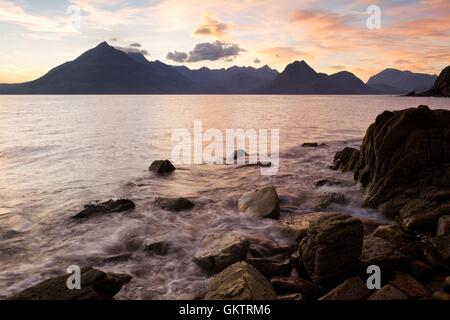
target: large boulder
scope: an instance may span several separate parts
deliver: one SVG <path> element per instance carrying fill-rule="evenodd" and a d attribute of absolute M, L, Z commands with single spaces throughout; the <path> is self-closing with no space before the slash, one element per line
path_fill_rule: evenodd
<path fill-rule="evenodd" d="M 149 170 L 158 174 L 167 174 L 172 172 L 176 169 L 170 160 L 156 160 L 152 162 L 149 168 Z"/>
<path fill-rule="evenodd" d="M 419 282 L 411 276 L 405 273 L 399 272 L 395 272 L 394 277 L 388 284 L 396 288 L 404 293 L 410 299 L 426 299 L 430 297 L 430 292 Z"/>
<path fill-rule="evenodd" d="M 272 300 L 276 299 L 276 295 L 269 281 L 257 270 L 252 266 L 245 262 L 237 262 L 224 270 L 211 279 L 208 285 L 208 291 L 205 297 L 206 300 Z"/>
<path fill-rule="evenodd" d="M 263 218 L 271 218 L 275 219 L 279 218 L 280 210 L 280 201 L 278 195 L 274 186 L 266 186 L 266 187 L 249 192 L 240 197 L 238 201 L 238 205 L 239 211 L 247 213 L 256 217 Z"/>
<path fill-rule="evenodd" d="M 302 265 L 308 275 L 314 282 L 321 283 L 325 283 L 344 275 L 359 265 L 359 259 L 362 253 L 364 230 L 362 222 L 360 220 L 345 214 L 333 213 L 329 213 L 322 216 L 317 220 L 310 224 L 306 236 L 299 244 L 300 265 Z"/>
<path fill-rule="evenodd" d="M 194 256 L 193 261 L 206 270 L 214 272 L 219 272 L 234 263 L 245 259 L 249 243 L 243 236 L 234 232 L 224 234 L 209 234 L 204 237 L 202 241 L 199 249 Z"/>
<path fill-rule="evenodd" d="M 319 300 L 365 300 L 371 293 L 366 284 L 360 277 L 353 277 L 346 280 L 341 284 L 321 298 Z"/>
<path fill-rule="evenodd" d="M 112 200 L 112 199 L 105 202 L 100 203 L 98 202 L 85 205 L 83 210 L 74 216 L 72 218 L 79 219 L 86 218 L 90 217 L 94 215 L 100 215 L 109 213 L 129 211 L 135 209 L 135 205 L 133 201 L 128 199 L 124 199 Z"/>
<path fill-rule="evenodd" d="M 350 163 L 356 178 L 367 190 L 367 197 L 365 203 L 368 207 L 381 208 L 384 213 L 398 220 L 404 229 L 431 229 L 435 230 L 438 219 L 450 211 L 450 110 L 431 110 L 426 106 L 419 107 L 398 111 L 386 111 L 379 115 L 366 132 L 356 164 Z"/>
<path fill-rule="evenodd" d="M 425 250 L 425 255 L 428 262 L 437 267 L 441 267 L 447 270 L 450 270 L 450 234 L 445 235 L 441 235 L 433 237 L 429 246 Z"/>
<path fill-rule="evenodd" d="M 89 267 L 85 267 L 81 269 L 81 289 L 68 289 L 67 284 L 67 280 L 70 275 L 68 274 L 48 279 L 13 296 L 9 299 L 18 300 L 99 300 L 110 299 L 116 295 L 121 289 L 124 284 L 131 280 L 131 276 L 127 274 L 122 274 L 106 273 L 100 270 Z"/>
<path fill-rule="evenodd" d="M 329 214 L 326 212 L 313 212 L 284 218 L 280 220 L 281 226 L 282 231 L 293 239 L 299 241 L 305 237 L 308 229 L 311 223 L 319 219 L 319 217 Z"/>
<path fill-rule="evenodd" d="M 369 235 L 364 237 L 363 248 L 361 257 L 361 261 L 365 267 L 372 265 L 376 265 L 380 267 L 383 272 L 391 271 L 397 268 L 403 267 L 406 263 L 406 258 L 399 252 L 396 249 L 391 243 L 379 237 Z"/>

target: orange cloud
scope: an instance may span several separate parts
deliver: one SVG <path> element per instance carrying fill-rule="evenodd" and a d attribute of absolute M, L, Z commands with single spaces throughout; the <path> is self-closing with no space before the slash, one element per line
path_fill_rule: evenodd
<path fill-rule="evenodd" d="M 230 25 L 223 23 L 220 22 L 214 18 L 209 15 L 204 15 L 205 23 L 196 28 L 193 32 L 193 35 L 200 36 L 210 36 L 217 39 L 221 39 L 225 37 L 230 28 Z"/>

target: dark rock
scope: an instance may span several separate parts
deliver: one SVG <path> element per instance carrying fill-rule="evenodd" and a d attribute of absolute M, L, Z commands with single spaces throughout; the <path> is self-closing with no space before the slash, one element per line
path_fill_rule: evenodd
<path fill-rule="evenodd" d="M 128 199 L 124 199 L 112 200 L 112 199 L 105 202 L 99 203 L 94 203 L 85 205 L 83 210 L 74 216 L 72 217 L 77 219 L 86 218 L 94 215 L 105 214 L 117 212 L 121 212 L 128 211 L 135 209 L 135 205 L 133 201 Z"/>
<path fill-rule="evenodd" d="M 367 300 L 408 300 L 408 296 L 407 296 L 401 291 L 395 287 L 390 285 L 385 285 L 380 289 L 374 292 Z"/>
<path fill-rule="evenodd" d="M 340 193 L 334 192 L 323 192 L 318 195 L 313 201 L 311 205 L 311 207 L 315 210 L 321 210 L 325 209 L 334 203 L 339 204 L 343 204 L 347 203 L 347 201 L 344 195 Z"/>
<path fill-rule="evenodd" d="M 438 77 L 435 82 L 433 86 L 430 90 L 423 93 L 422 95 L 429 96 L 450 97 L 450 66 L 447 66 L 447 67 L 443 69 Z"/>
<path fill-rule="evenodd" d="M 371 293 L 366 284 L 360 277 L 353 277 L 348 279 L 341 284 L 321 298 L 319 300 L 365 300 Z"/>
<path fill-rule="evenodd" d="M 400 253 L 396 250 L 394 246 L 387 241 L 381 238 L 369 235 L 369 236 L 364 237 L 363 250 L 362 249 L 361 261 L 365 267 L 372 265 L 376 265 L 380 267 L 383 272 L 388 272 L 401 267 L 406 264 L 406 258 Z"/>
<path fill-rule="evenodd" d="M 239 211 L 261 218 L 269 218 L 278 219 L 280 212 L 280 201 L 278 195 L 274 186 L 268 186 L 261 189 L 245 193 L 238 201 L 238 205 Z"/>
<path fill-rule="evenodd" d="M 316 299 L 325 294 L 325 289 L 305 279 L 300 278 L 296 277 L 289 277 L 278 276 L 271 278 L 271 283 L 274 289 L 277 294 L 292 293 L 301 293 L 302 295 L 312 299 Z"/>
<path fill-rule="evenodd" d="M 144 251 L 150 254 L 161 255 L 159 256 L 164 256 L 168 255 L 172 248 L 172 244 L 170 242 L 164 241 L 155 241 L 148 243 L 144 243 L 143 248 Z"/>
<path fill-rule="evenodd" d="M 445 235 L 436 236 L 431 239 L 431 243 L 425 250 L 425 255 L 428 262 L 434 266 L 441 267 L 445 269 L 450 270 L 450 234 Z"/>
<path fill-rule="evenodd" d="M 287 301 L 294 300 L 303 300 L 303 297 L 301 293 L 289 293 L 291 294 L 287 294 L 279 295 L 277 296 L 277 300 L 283 300 Z"/>
<path fill-rule="evenodd" d="M 149 171 L 151 171 L 155 172 L 159 174 L 167 174 L 172 172 L 176 169 L 172 163 L 171 164 L 170 160 L 156 160 L 154 161 L 153 161 L 149 168 Z"/>
<path fill-rule="evenodd" d="M 281 224 L 281 230 L 288 235 L 294 240 L 299 241 L 305 237 L 308 229 L 311 223 L 319 219 L 319 217 L 329 214 L 326 212 L 315 212 L 313 213 L 308 213 L 290 217 L 287 217 L 280 220 Z"/>
<path fill-rule="evenodd" d="M 345 214 L 333 213 L 329 213 L 322 216 L 317 220 L 310 224 L 307 232 L 307 236 L 300 242 L 299 249 L 301 258 L 299 264 L 302 264 L 309 277 L 316 283 L 325 283 L 349 272 L 359 265 L 359 259 L 362 253 L 364 229 L 360 220 Z"/>
<path fill-rule="evenodd" d="M 445 292 L 439 291 L 437 291 L 433 293 L 432 298 L 433 300 L 450 301 L 450 294 Z"/>
<path fill-rule="evenodd" d="M 430 297 L 429 291 L 419 282 L 409 275 L 405 273 L 399 272 L 395 272 L 393 280 L 392 280 L 387 283 L 395 287 L 407 295 L 409 299 L 425 299 Z"/>
<path fill-rule="evenodd" d="M 450 215 L 444 215 L 446 216 L 442 216 L 438 221 L 437 232 L 435 233 L 439 236 L 440 235 L 446 235 L 450 234 Z"/>
<path fill-rule="evenodd" d="M 316 180 L 315 185 L 316 187 L 329 186 L 342 186 L 347 185 L 342 181 L 331 179 L 322 179 L 317 181 Z"/>
<path fill-rule="evenodd" d="M 400 246 L 403 240 L 403 235 L 404 233 L 400 227 L 392 225 L 383 225 L 376 228 L 372 235 L 375 237 L 378 237 L 383 239 L 390 243 L 395 247 L 396 247 Z"/>
<path fill-rule="evenodd" d="M 199 249 L 194 256 L 193 261 L 206 270 L 214 272 L 219 272 L 236 262 L 245 260 L 246 255 L 249 244 L 248 240 L 238 233 L 233 232 L 225 234 L 210 234 L 205 236 L 202 241 Z"/>
<path fill-rule="evenodd" d="M 334 162 L 332 168 L 334 170 L 350 171 L 353 170 L 357 163 L 359 159 L 360 155 L 360 151 L 354 148 L 346 147 L 341 151 L 337 152 L 334 157 Z"/>
<path fill-rule="evenodd" d="M 269 281 L 257 270 L 252 266 L 245 262 L 237 262 L 224 270 L 211 279 L 208 285 L 208 291 L 205 297 L 206 300 L 272 300 L 276 299 L 276 295 Z"/>
<path fill-rule="evenodd" d="M 130 281 L 132 277 L 126 274 L 118 274 L 108 273 L 89 267 L 81 268 L 81 289 L 75 289 L 71 290 L 67 288 L 67 280 L 70 275 L 68 274 L 61 276 L 48 279 L 13 296 L 9 299 L 18 300 L 82 300 L 91 299 L 97 300 L 110 299 L 119 292 L 124 284 Z"/>
<path fill-rule="evenodd" d="M 237 150 L 235 150 L 233 154 L 233 159 L 236 160 L 243 157 L 247 157 L 249 156 L 247 152 L 245 150 L 239 149 Z"/>
<path fill-rule="evenodd" d="M 318 143 L 310 143 L 306 142 L 308 143 L 304 143 L 300 146 L 303 147 L 317 147 L 319 146 Z"/>
<path fill-rule="evenodd" d="M 420 260 L 416 260 L 411 262 L 408 264 L 408 272 L 415 278 L 421 280 L 427 280 L 432 276 L 433 272 L 433 268 L 424 262 Z"/>
<path fill-rule="evenodd" d="M 447 276 L 444 280 L 444 288 L 445 292 L 450 293 L 450 276 Z"/>
<path fill-rule="evenodd" d="M 185 198 L 180 197 L 176 198 L 172 198 L 156 197 L 154 201 L 154 205 L 164 210 L 173 211 L 178 211 L 191 209 L 195 204 L 191 201 Z"/>

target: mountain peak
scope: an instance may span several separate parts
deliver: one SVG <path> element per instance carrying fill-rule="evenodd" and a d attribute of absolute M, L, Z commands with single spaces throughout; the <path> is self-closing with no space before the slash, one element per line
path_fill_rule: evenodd
<path fill-rule="evenodd" d="M 315 75 L 317 74 L 315 70 L 311 67 L 303 60 L 299 61 L 297 60 L 287 65 L 283 73 L 288 74 L 294 74 L 301 75 L 299 74 L 311 75 Z"/>

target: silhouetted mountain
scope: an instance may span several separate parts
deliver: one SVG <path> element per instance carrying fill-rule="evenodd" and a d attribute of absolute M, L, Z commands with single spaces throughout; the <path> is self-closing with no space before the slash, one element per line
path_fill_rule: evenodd
<path fill-rule="evenodd" d="M 402 71 L 392 68 L 388 68 L 370 78 L 366 84 L 368 85 L 381 93 L 404 93 L 413 91 L 421 92 L 430 89 L 437 77 L 436 75 L 432 75 L 420 73 L 415 73 L 408 71 Z"/>
<path fill-rule="evenodd" d="M 447 67 L 443 69 L 433 85 L 431 89 L 423 93 L 422 95 L 427 96 L 449 97 L 450 97 L 450 66 L 447 66 Z"/>
<path fill-rule="evenodd" d="M 371 89 L 367 87 L 364 83 L 352 73 L 345 71 L 330 75 L 322 73 L 318 73 L 303 60 L 301 61 L 296 61 L 288 65 L 280 75 L 268 85 L 260 89 L 260 93 L 281 94 L 368 94 L 372 93 Z"/>
<path fill-rule="evenodd" d="M 0 93 L 33 94 L 122 94 L 165 93 L 187 93 L 195 91 L 197 87 L 189 80 L 171 68 L 159 62 L 149 62 L 144 56 L 137 54 L 128 54 L 109 46 L 105 41 L 94 48 L 87 51 L 73 61 L 67 62 L 51 70 L 47 74 L 36 80 L 20 84 L 0 86 Z"/>

